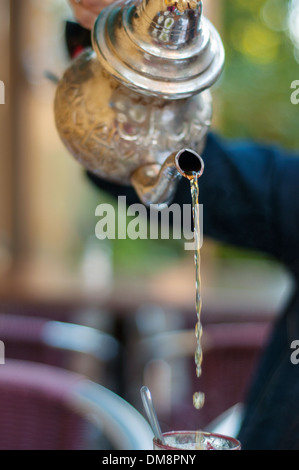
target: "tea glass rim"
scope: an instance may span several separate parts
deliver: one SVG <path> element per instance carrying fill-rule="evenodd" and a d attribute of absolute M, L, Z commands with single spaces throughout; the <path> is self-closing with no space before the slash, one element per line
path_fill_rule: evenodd
<path fill-rule="evenodd" d="M 214 437 L 228 441 L 229 441 L 235 445 L 231 448 L 225 450 L 241 450 L 241 444 L 239 440 L 233 437 L 217 433 L 197 430 L 192 430 L 188 431 L 172 431 L 164 432 L 161 436 L 166 437 L 171 436 L 179 434 L 179 435 L 198 434 L 196 433 L 206 436 Z M 163 444 L 156 436 L 153 440 L 154 446 L 158 447 L 162 450 L 175 450 L 182 451 L 186 450 L 189 451 L 194 449 L 181 449 L 167 444 Z"/>

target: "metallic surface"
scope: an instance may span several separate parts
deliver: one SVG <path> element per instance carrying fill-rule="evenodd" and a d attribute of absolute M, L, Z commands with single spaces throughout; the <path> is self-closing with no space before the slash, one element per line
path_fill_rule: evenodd
<path fill-rule="evenodd" d="M 159 96 L 171 99 L 181 99 L 198 93 L 211 86 L 217 79 L 222 71 L 224 60 L 224 49 L 220 38 L 214 27 L 202 14 L 202 2 L 192 1 L 193 9 L 187 1 L 174 2 L 167 0 L 131 0 L 124 2 L 120 0 L 101 12 L 96 22 L 93 33 L 93 47 L 96 52 L 101 63 L 110 74 L 120 80 L 132 89 L 141 93 Z"/>
<path fill-rule="evenodd" d="M 211 94 L 207 91 L 188 99 L 171 101 L 144 96 L 130 90 L 112 77 L 105 71 L 91 50 L 82 54 L 66 72 L 57 89 L 55 104 L 56 124 L 62 140 L 73 155 L 83 166 L 100 177 L 122 184 L 131 184 L 131 174 L 141 166 L 155 163 L 162 164 L 170 154 L 184 147 L 189 147 L 201 152 L 204 144 L 204 138 L 210 125 L 212 114 Z"/>
<path fill-rule="evenodd" d="M 224 58 L 223 49 L 219 36 L 211 25 L 202 17 L 202 2 L 181 0 L 177 2 L 170 0 L 139 0 L 135 1 L 117 2 L 103 11 L 97 20 L 93 33 L 94 50 L 85 51 L 73 62 L 58 84 L 55 101 L 55 118 L 59 135 L 70 152 L 86 169 L 109 181 L 134 186 L 139 194 L 149 203 L 166 202 L 170 197 L 180 176 L 171 156 L 184 148 L 190 148 L 201 154 L 204 147 L 205 139 L 212 117 L 212 101 L 208 87 L 214 83 L 222 69 Z M 151 184 L 155 185 L 149 190 Z"/>
<path fill-rule="evenodd" d="M 132 175 L 131 179 L 131 183 L 135 189 L 139 198 L 145 205 L 154 204 L 170 204 L 178 183 L 182 176 L 188 178 L 191 176 L 180 166 L 180 155 L 184 153 L 191 153 L 198 159 L 199 163 L 197 169 L 200 165 L 201 169 L 197 176 L 201 176 L 204 170 L 204 163 L 200 156 L 194 151 L 187 149 L 182 149 L 178 152 L 175 152 L 169 156 L 161 166 L 156 164 L 140 166 Z"/>

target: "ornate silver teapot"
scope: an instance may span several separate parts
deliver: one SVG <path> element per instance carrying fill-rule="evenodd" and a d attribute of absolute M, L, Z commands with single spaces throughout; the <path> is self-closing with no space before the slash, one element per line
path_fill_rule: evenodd
<path fill-rule="evenodd" d="M 133 185 L 144 204 L 169 202 L 179 178 L 190 170 L 199 171 L 203 164 L 199 155 L 205 146 L 205 138 L 212 119 L 212 101 L 209 89 L 220 75 L 224 62 L 224 51 L 221 39 L 214 27 L 202 14 L 202 2 L 195 0 L 120 0 L 103 10 L 96 21 L 92 35 L 93 48 L 82 53 L 71 65 L 59 82 L 55 100 L 55 118 L 60 137 L 74 157 L 87 169 L 100 177 L 115 183 Z"/>

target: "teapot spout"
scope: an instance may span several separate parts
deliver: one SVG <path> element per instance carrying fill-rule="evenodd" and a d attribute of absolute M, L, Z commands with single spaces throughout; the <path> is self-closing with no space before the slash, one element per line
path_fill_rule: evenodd
<path fill-rule="evenodd" d="M 137 169 L 131 176 L 131 183 L 142 203 L 148 206 L 151 204 L 167 204 L 171 203 L 179 182 L 182 177 L 190 179 L 195 175 L 198 177 L 202 175 L 204 170 L 204 162 L 200 155 L 194 151 L 189 149 L 183 149 L 178 152 L 172 153 L 165 161 L 162 165 L 156 164 L 151 164 L 145 165 Z"/>

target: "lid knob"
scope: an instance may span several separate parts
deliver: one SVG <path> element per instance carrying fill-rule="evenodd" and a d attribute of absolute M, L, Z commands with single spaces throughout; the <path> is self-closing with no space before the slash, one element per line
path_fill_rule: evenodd
<path fill-rule="evenodd" d="M 165 99 L 177 99 L 186 98 L 202 91 L 212 86 L 221 73 L 224 62 L 224 49 L 220 36 L 214 27 L 202 14 L 202 2 L 195 0 L 128 0 L 124 2 L 120 0 L 101 12 L 95 24 L 93 35 L 93 46 L 102 65 L 110 74 L 130 88 L 140 93 L 153 96 L 159 96 Z"/>

